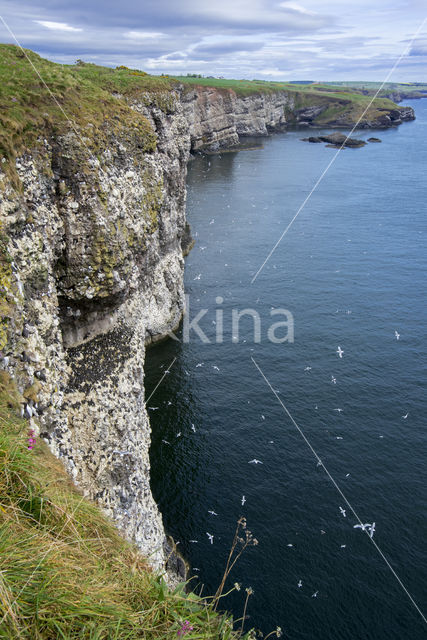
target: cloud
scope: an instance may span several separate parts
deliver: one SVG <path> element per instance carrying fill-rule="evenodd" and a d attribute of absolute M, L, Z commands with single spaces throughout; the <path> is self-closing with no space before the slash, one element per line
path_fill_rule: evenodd
<path fill-rule="evenodd" d="M 40 20 L 33 21 L 51 30 L 59 31 L 76 32 L 82 32 L 84 29 L 76 28 L 71 26 L 66 23 Z"/>
<path fill-rule="evenodd" d="M 421 38 L 420 38 L 416 40 L 411 48 L 409 55 L 412 56 L 427 56 L 427 39 Z"/>
<path fill-rule="evenodd" d="M 308 15 L 315 15 L 315 12 L 308 10 L 304 7 L 294 2 L 288 1 L 284 2 L 283 2 L 278 5 L 282 7 L 282 8 L 291 10 L 300 13 Z"/>
<path fill-rule="evenodd" d="M 203 3 L 198 0 L 119 0 L 13 0 L 2 0 L 2 15 L 22 45 L 31 48 L 41 55 L 62 63 L 73 63 L 77 58 L 114 67 L 121 64 L 141 69 L 152 69 L 156 72 L 191 72 L 240 78 L 269 77 L 279 79 L 352 79 L 383 80 L 423 19 L 425 0 L 411 0 L 411 11 L 407 11 L 407 0 L 360 0 L 356 3 L 346 3 L 341 0 L 219 0 Z M 410 54 L 401 61 L 392 79 L 406 81 L 423 80 L 422 63 L 427 53 L 427 41 L 424 35 L 414 42 Z M 9 41 L 11 36 L 0 26 L 0 40 Z"/>
<path fill-rule="evenodd" d="M 163 38 L 166 34 L 159 32 L 135 31 L 129 31 L 123 36 L 131 40 L 140 41 Z"/>
<path fill-rule="evenodd" d="M 222 40 L 224 41 L 212 42 L 201 42 L 192 47 L 189 53 L 192 54 L 196 53 L 199 56 L 221 56 L 239 52 L 257 51 L 263 48 L 264 44 L 263 42 L 255 41 L 231 40 Z"/>

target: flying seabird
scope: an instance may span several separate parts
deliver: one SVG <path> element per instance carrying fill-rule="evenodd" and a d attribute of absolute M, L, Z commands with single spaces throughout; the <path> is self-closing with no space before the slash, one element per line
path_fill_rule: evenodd
<path fill-rule="evenodd" d="M 318 591 L 314 592 L 316 593 L 313 593 L 311 597 L 316 598 L 318 594 Z"/>
<path fill-rule="evenodd" d="M 208 513 L 215 516 L 219 515 L 215 512 L 216 511 L 211 510 L 208 510 Z"/>
<path fill-rule="evenodd" d="M 254 459 L 248 462 L 250 465 L 251 463 L 256 464 L 263 464 L 260 460 Z"/>
<path fill-rule="evenodd" d="M 300 588 L 302 587 L 302 580 L 300 579 L 297 586 Z"/>
<path fill-rule="evenodd" d="M 400 335 L 397 330 L 396 332 L 395 330 L 394 334 L 397 340 L 399 340 L 400 336 Z"/>
<path fill-rule="evenodd" d="M 339 508 L 341 513 L 344 516 L 342 517 L 346 517 L 346 510 L 344 509 L 340 506 Z"/>
<path fill-rule="evenodd" d="M 206 534 L 208 537 L 211 544 L 213 544 L 213 541 L 214 535 L 207 532 L 206 533 Z"/>
<path fill-rule="evenodd" d="M 337 354 L 338 352 L 338 354 L 341 359 L 344 352 L 339 345 L 338 348 L 336 352 Z"/>
<path fill-rule="evenodd" d="M 355 528 L 361 528 L 362 531 L 366 531 L 365 530 L 372 527 L 372 525 L 371 523 L 367 523 L 365 524 L 357 524 L 352 527 Z"/>
<path fill-rule="evenodd" d="M 409 414 L 409 412 L 407 412 L 407 414 L 402 416 L 403 419 L 407 419 L 407 418 Z"/>
<path fill-rule="evenodd" d="M 245 504 L 246 500 L 245 496 L 243 494 L 241 501 L 242 506 Z"/>

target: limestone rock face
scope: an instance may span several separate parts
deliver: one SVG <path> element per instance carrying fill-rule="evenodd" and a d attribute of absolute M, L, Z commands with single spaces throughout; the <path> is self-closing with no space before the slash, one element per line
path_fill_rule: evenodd
<path fill-rule="evenodd" d="M 181 91 L 184 114 L 189 124 L 189 130 L 192 150 L 197 151 L 201 150 L 214 151 L 238 145 L 241 136 L 263 136 L 272 131 L 283 130 L 286 124 L 286 109 L 293 109 L 293 102 L 286 92 L 267 94 L 257 94 L 246 96 L 241 96 L 230 90 L 220 90 L 209 88 L 197 88 L 189 90 Z"/>
<path fill-rule="evenodd" d="M 38 380 L 38 394 L 22 407 L 86 496 L 100 504 L 130 539 L 134 540 L 158 570 L 164 565 L 163 545 L 165 536 L 160 515 L 151 495 L 149 468 L 150 425 L 144 403 L 143 375 L 145 344 L 175 328 L 182 315 L 184 305 L 182 239 L 185 229 L 185 176 L 190 144 L 186 121 L 179 113 L 170 113 L 135 102 L 134 109 L 148 115 L 158 139 L 155 152 L 142 152 L 125 130 L 122 138 L 115 133 L 100 153 L 94 154 L 88 141 L 73 130 L 52 141 L 45 141 L 37 151 L 19 159 L 15 165 L 23 189 L 16 190 L 4 172 L 1 176 L 0 203 L 2 231 L 9 239 L 8 250 L 12 264 L 8 297 L 12 310 L 8 323 L 8 341 L 2 353 L 1 367 L 14 377 L 21 393 Z M 176 95 L 169 105 L 173 111 Z"/>

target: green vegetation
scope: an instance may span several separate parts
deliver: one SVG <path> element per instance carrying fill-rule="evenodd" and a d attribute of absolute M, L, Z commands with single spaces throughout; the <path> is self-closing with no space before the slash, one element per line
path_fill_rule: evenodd
<path fill-rule="evenodd" d="M 406 83 L 385 83 L 378 96 L 386 96 L 392 94 L 402 94 L 405 98 L 415 97 L 426 97 L 427 91 L 427 84 L 414 82 Z M 345 81 L 334 82 L 324 83 L 324 85 L 330 88 L 333 87 L 345 87 L 355 91 L 360 91 L 367 95 L 374 95 L 378 89 L 383 85 L 379 82 Z"/>
<path fill-rule="evenodd" d="M 13 381 L 6 372 L 1 372 L 0 381 L 0 637 L 9 640 L 127 640 L 176 639 L 185 635 L 188 640 L 243 638 L 241 630 L 233 631 L 232 619 L 214 611 L 217 602 L 185 592 L 187 586 L 182 584 L 172 592 L 167 590 L 163 580 L 154 575 L 136 549 L 122 538 L 116 529 L 95 505 L 84 499 L 72 484 L 61 464 L 48 450 L 46 445 L 33 436 L 27 422 L 15 416 L 19 402 Z"/>
<path fill-rule="evenodd" d="M 259 80 L 240 80 L 220 78 L 204 78 L 194 75 L 190 76 L 172 76 L 170 77 L 182 84 L 191 86 L 214 87 L 218 89 L 232 89 L 238 95 L 251 95 L 259 93 L 272 93 L 289 89 L 294 90 L 295 86 L 288 83 L 280 82 L 271 82 Z"/>
<path fill-rule="evenodd" d="M 68 131 L 70 127 L 68 117 L 81 134 L 87 136 L 88 143 L 101 145 L 105 139 L 116 134 L 122 137 L 124 128 L 135 139 L 141 152 L 152 152 L 156 146 L 156 136 L 146 118 L 131 109 L 125 100 L 118 99 L 114 93 L 131 97 L 142 92 L 150 92 L 150 101 L 165 109 L 170 107 L 170 97 L 167 93 L 171 87 L 170 81 L 125 68 L 113 69 L 80 62 L 74 66 L 57 64 L 44 59 L 29 50 L 25 50 L 25 55 L 17 46 L 0 44 L 0 153 L 8 162 L 27 149 L 36 147 L 39 138 Z M 37 70 L 43 80 L 36 74 L 31 62 Z"/>

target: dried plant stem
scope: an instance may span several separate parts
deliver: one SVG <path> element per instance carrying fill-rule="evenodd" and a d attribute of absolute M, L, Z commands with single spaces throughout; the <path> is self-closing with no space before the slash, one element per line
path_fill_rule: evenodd
<path fill-rule="evenodd" d="M 233 540 L 223 576 L 220 584 L 214 597 L 214 609 L 215 611 L 219 600 L 221 598 L 225 583 L 232 569 L 241 556 L 245 549 L 250 545 L 254 545 L 258 544 L 257 540 L 253 538 L 252 534 L 247 530 L 245 532 L 245 539 L 239 537 L 240 529 L 246 529 L 246 521 L 244 517 L 240 517 L 237 524 Z M 234 555 L 238 543 L 242 543 L 242 546 L 235 556 Z"/>
<path fill-rule="evenodd" d="M 245 622 L 246 616 L 246 612 L 247 608 L 248 600 L 251 594 L 251 591 L 247 589 L 245 603 L 242 618 L 242 620 L 240 632 L 241 637 L 243 634 L 243 630 Z"/>

